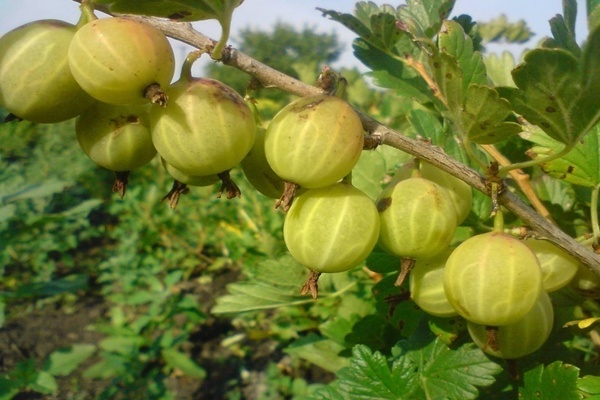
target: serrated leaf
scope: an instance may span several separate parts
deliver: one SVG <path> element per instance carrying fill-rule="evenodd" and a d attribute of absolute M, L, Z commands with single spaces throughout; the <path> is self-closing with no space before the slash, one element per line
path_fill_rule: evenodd
<path fill-rule="evenodd" d="M 483 59 L 488 77 L 495 86 L 500 86 L 515 87 L 514 83 L 512 79 L 511 71 L 515 66 L 514 56 L 509 51 L 504 51 L 500 54 L 494 53 L 487 54 Z"/>
<path fill-rule="evenodd" d="M 451 349 L 438 338 L 434 339 L 431 332 L 425 333 L 418 331 L 408 340 L 400 342 L 399 346 L 402 351 L 402 356 L 411 360 L 416 367 L 420 385 L 430 398 L 467 399 L 478 398 L 478 387 L 490 386 L 495 380 L 494 376 L 503 370 L 501 366 L 493 362 L 479 349 L 471 342 L 464 344 L 458 348 Z"/>
<path fill-rule="evenodd" d="M 291 256 L 287 255 L 279 259 L 266 260 L 258 266 L 247 266 L 256 273 L 249 280 L 232 283 L 227 286 L 229 294 L 217 298 L 216 304 L 211 311 L 216 314 L 237 313 L 268 309 L 286 306 L 305 304 L 314 301 L 309 297 L 300 295 L 300 289 L 307 277 L 307 269 L 300 265 Z M 326 297 L 326 292 L 320 290 L 319 297 Z"/>
<path fill-rule="evenodd" d="M 315 392 L 315 399 L 339 398 L 357 400 L 386 399 L 393 400 L 408 399 L 417 387 L 417 377 L 410 362 L 403 357 L 389 364 L 385 356 L 378 352 L 373 352 L 367 347 L 363 345 L 358 345 L 353 348 L 350 365 L 339 370 L 337 374 L 338 379 L 334 388 L 328 388 Z M 330 391 L 329 397 L 324 396 Z"/>
<path fill-rule="evenodd" d="M 414 400 L 426 398 L 458 400 L 473 399 L 478 395 L 478 387 L 490 385 L 495 381 L 493 376 L 501 371 L 502 367 L 492 362 L 478 349 L 471 342 L 451 351 L 444 343 L 423 331 L 419 331 L 408 341 L 402 341 L 393 352 L 394 356 L 389 358 L 362 345 L 358 345 L 353 348 L 349 366 L 341 369 L 337 374 L 338 380 L 331 385 L 317 392 L 317 399 L 337 398 L 348 399 L 375 399 Z"/>
<path fill-rule="evenodd" d="M 405 5 L 400 6 L 398 10 L 398 17 L 407 27 L 409 32 L 416 38 L 433 38 L 439 31 L 443 20 L 450 14 L 455 2 L 454 0 L 434 0 L 428 1 L 408 0 Z"/>
<path fill-rule="evenodd" d="M 379 314 L 386 316 L 387 322 L 393 327 L 400 330 L 402 336 L 407 337 L 413 334 L 418 327 L 425 314 L 414 302 L 410 297 L 408 289 L 408 278 L 401 287 L 394 286 L 397 278 L 397 273 L 385 277 L 374 286 L 372 290 L 376 301 L 376 307 Z"/>
<path fill-rule="evenodd" d="M 429 57 L 429 62 L 434 80 L 435 81 L 446 106 L 451 111 L 460 110 L 463 104 L 463 76 L 458 63 L 455 58 L 445 52 L 440 52 Z"/>
<path fill-rule="evenodd" d="M 577 185 L 589 187 L 593 187 L 600 183 L 600 144 L 599 140 L 600 132 L 600 125 L 597 125 L 592 131 L 567 154 L 561 158 L 547 162 L 541 163 L 540 166 L 544 172 L 553 177 Z M 530 152 L 533 157 L 544 157 L 558 152 L 565 146 L 540 132 L 535 130 L 531 130 L 523 135 L 523 138 L 539 145 L 532 148 Z"/>
<path fill-rule="evenodd" d="M 96 346 L 91 344 L 74 344 L 74 345 L 61 349 L 55 351 L 50 354 L 44 364 L 43 369 L 45 371 L 52 375 L 59 376 L 67 376 L 72 372 L 91 356 L 96 350 Z"/>
<path fill-rule="evenodd" d="M 577 381 L 579 373 L 579 369 L 573 365 L 565 364 L 561 361 L 557 361 L 545 367 L 542 364 L 524 373 L 523 384 L 519 389 L 519 398 L 525 399 L 550 398 L 565 400 L 575 400 L 580 398 L 577 392 Z"/>
<path fill-rule="evenodd" d="M 562 15 L 559 14 L 549 20 L 551 30 L 553 37 L 552 39 L 548 39 L 543 43 L 543 47 L 554 48 L 561 48 L 571 53 L 578 58 L 581 54 L 581 49 L 578 44 L 575 37 L 575 31 L 570 29 L 567 25 L 568 23 Z"/>
<path fill-rule="evenodd" d="M 481 54 L 474 50 L 473 43 L 470 37 L 466 35 L 462 27 L 457 21 L 444 21 L 438 37 L 438 46 L 440 50 L 449 54 L 456 60 L 462 72 L 463 81 L 462 86 L 464 94 L 471 84 L 479 84 L 483 85 L 487 84 L 487 80 L 485 66 Z"/>
<path fill-rule="evenodd" d="M 317 8 L 323 15 L 341 24 L 356 34 L 365 41 L 382 50 L 386 49 L 384 43 L 370 30 L 369 26 L 365 24 L 364 20 L 359 19 L 353 15 L 345 13 L 341 13 L 333 10 L 328 10 L 320 8 Z M 370 13 L 363 13 L 363 1 L 356 4 L 356 13 L 360 15 L 368 14 L 370 18 Z"/>
<path fill-rule="evenodd" d="M 499 94 L 509 100 L 516 112 L 522 115 L 531 123 L 537 125 L 553 138 L 563 143 L 570 143 L 575 140 L 580 132 L 576 127 L 571 125 L 571 109 L 581 91 L 577 59 L 568 52 L 558 49 L 537 49 L 529 52 L 525 55 L 524 62 L 512 71 L 513 80 L 519 89 L 507 89 Z"/>
<path fill-rule="evenodd" d="M 528 121 L 538 126 L 554 139 L 566 144 L 575 143 L 600 121 L 600 97 L 595 95 L 600 88 L 600 78 L 592 75 L 600 70 L 600 56 L 596 48 L 600 43 L 600 32 L 593 32 L 585 48 L 581 62 L 570 53 L 561 49 L 536 49 L 527 53 L 524 60 L 512 73 L 515 84 L 519 89 L 504 88 L 499 90 L 501 95 L 510 101 L 514 110 L 525 117 Z"/>
<path fill-rule="evenodd" d="M 414 70 L 408 67 L 402 62 L 374 46 L 360 37 L 353 42 L 354 56 L 372 70 L 366 75 L 372 78 L 375 85 L 380 87 L 397 90 L 399 94 L 408 97 L 413 98 L 417 101 L 423 103 L 432 101 L 431 91 L 427 85 L 423 80 Z"/>
<path fill-rule="evenodd" d="M 328 371 L 335 372 L 348 365 L 348 359 L 337 355 L 346 348 L 330 339 L 326 339 L 314 334 L 310 334 L 295 341 L 291 345 L 284 349 L 284 352 L 306 360 Z"/>
<path fill-rule="evenodd" d="M 191 377 L 198 378 L 202 379 L 206 377 L 206 371 L 201 367 L 193 360 L 186 354 L 171 348 L 167 349 L 162 349 L 162 356 L 165 361 L 169 366 L 182 372 L 186 375 Z"/>
<path fill-rule="evenodd" d="M 491 144 L 506 140 L 522 131 L 520 124 L 511 122 L 503 122 L 511 112 L 510 105 L 506 99 L 500 98 L 497 91 L 489 87 L 477 84 L 473 84 L 468 87 L 464 106 L 461 112 L 462 128 L 469 141 L 480 144 Z"/>

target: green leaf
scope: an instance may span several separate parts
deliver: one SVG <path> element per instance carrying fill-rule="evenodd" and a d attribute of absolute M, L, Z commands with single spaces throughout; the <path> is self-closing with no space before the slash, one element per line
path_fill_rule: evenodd
<path fill-rule="evenodd" d="M 579 369 L 573 365 L 565 364 L 561 361 L 556 361 L 546 367 L 542 364 L 525 372 L 524 374 L 522 387 L 519 388 L 519 398 L 526 399 L 548 398 L 564 400 L 574 400 L 582 398 L 577 394 L 577 381 L 579 373 Z"/>
<path fill-rule="evenodd" d="M 410 297 L 408 289 L 408 281 L 407 279 L 401 287 L 395 286 L 398 273 L 393 274 L 385 277 L 376 284 L 372 289 L 376 302 L 376 307 L 379 314 L 386 317 L 388 323 L 393 327 L 400 330 L 400 334 L 405 337 L 412 335 L 418 327 L 425 314 L 414 302 Z"/>
<path fill-rule="evenodd" d="M 375 149 L 368 151 L 363 151 L 361 156 L 358 162 L 352 171 L 352 184 L 356 187 L 361 190 L 374 200 L 378 197 L 382 190 L 382 181 L 388 172 L 398 163 L 404 161 L 410 157 L 408 154 L 396 151 L 391 154 L 385 150 L 385 146 L 380 146 Z"/>
<path fill-rule="evenodd" d="M 581 49 L 578 44 L 575 37 L 575 30 L 567 26 L 568 23 L 563 16 L 559 14 L 549 20 L 550 26 L 553 37 L 552 39 L 547 39 L 542 45 L 543 47 L 552 48 L 558 48 L 563 49 L 571 53 L 578 58 L 581 54 Z M 576 8 L 576 2 L 575 4 L 575 10 Z"/>
<path fill-rule="evenodd" d="M 380 87 L 397 90 L 400 95 L 413 98 L 417 101 L 424 103 L 432 101 L 431 91 L 427 85 L 419 75 L 411 68 L 407 67 L 404 63 L 374 46 L 365 40 L 360 38 L 353 42 L 354 55 L 368 67 L 373 70 L 366 75 L 372 78 L 375 85 Z"/>
<path fill-rule="evenodd" d="M 558 49 L 536 49 L 527 53 L 522 64 L 512 71 L 513 81 L 519 89 L 509 89 L 499 92 L 501 96 L 508 99 L 516 112 L 522 114 L 530 123 L 540 126 L 549 136 L 563 143 L 570 143 L 577 138 L 580 132 L 571 126 L 571 108 L 580 94 L 581 88 L 579 81 L 578 67 L 577 59 L 568 52 Z"/>
<path fill-rule="evenodd" d="M 586 394 L 586 398 L 590 398 L 590 396 L 600 396 L 600 376 L 587 375 L 582 377 L 577 380 L 577 388 Z"/>
<path fill-rule="evenodd" d="M 395 272 L 399 271 L 400 266 L 400 262 L 398 258 L 376 247 L 367 258 L 366 263 L 367 267 L 373 271 L 379 273 L 386 273 Z"/>
<path fill-rule="evenodd" d="M 389 358 L 378 352 L 374 352 L 364 345 L 357 345 L 353 349 L 350 365 L 337 372 L 338 379 L 332 385 L 317 391 L 316 399 L 340 398 L 345 399 L 389 399 L 399 400 L 442 399 L 463 400 L 476 398 L 478 394 L 477 388 L 490 385 L 495 381 L 494 376 L 502 370 L 501 366 L 492 362 L 472 343 L 465 344 L 455 349 L 450 349 L 440 340 L 436 338 L 428 331 L 419 330 L 409 340 L 400 342 L 398 347 L 393 350 L 393 357 Z"/>
<path fill-rule="evenodd" d="M 523 43 L 529 40 L 534 34 L 529 28 L 524 20 L 519 20 L 514 23 L 509 22 L 506 14 L 502 14 L 486 23 L 477 22 L 477 30 L 481 36 L 484 43 L 498 42 L 519 43 Z"/>
<path fill-rule="evenodd" d="M 458 338 L 460 334 L 465 332 L 466 328 L 466 321 L 460 317 L 441 318 L 443 317 L 428 316 L 428 324 L 432 333 L 444 343 L 449 346 Z"/>
<path fill-rule="evenodd" d="M 406 25 L 409 32 L 416 38 L 433 38 L 440 30 L 443 21 L 450 13 L 454 6 L 455 0 L 433 0 L 429 1 L 411 0 L 407 0 L 406 5 L 399 6 L 398 13 L 399 19 Z"/>
<path fill-rule="evenodd" d="M 418 378 L 414 371 L 414 367 L 406 358 L 400 358 L 390 363 L 385 356 L 378 352 L 372 352 L 367 346 L 358 345 L 353 348 L 350 365 L 338 371 L 336 385 L 318 390 L 315 394 L 316 399 L 338 398 L 345 399 L 379 399 L 386 399 L 395 400 L 411 398 L 412 394 L 418 386 Z"/>
<path fill-rule="evenodd" d="M 600 26 L 600 0 L 586 0 L 587 19 L 588 31 L 593 32 L 591 31 L 597 30 Z"/>
<path fill-rule="evenodd" d="M 514 68 L 515 64 L 514 56 L 509 51 L 504 51 L 500 54 L 494 53 L 487 54 L 483 59 L 486 69 L 488 77 L 495 86 L 500 86 L 515 87 L 514 83 L 512 79 L 511 70 Z"/>
<path fill-rule="evenodd" d="M 6 204 L 12 202 L 20 201 L 28 199 L 33 199 L 47 197 L 63 191 L 65 187 L 69 185 L 68 182 L 53 180 L 49 180 L 43 183 L 31 184 L 13 193 L 5 194 L 0 195 L 0 203 Z"/>
<path fill-rule="evenodd" d="M 141 0 L 131 1 L 129 0 L 96 0 L 95 3 L 102 4 L 108 4 L 111 12 L 152 16 L 167 18 L 179 21 L 197 21 L 211 19 L 221 19 L 223 14 L 240 5 L 243 0 Z"/>
<path fill-rule="evenodd" d="M 407 341 L 400 342 L 401 355 L 411 360 L 419 376 L 420 385 L 429 398 L 472 399 L 477 398 L 478 392 L 477 387 L 489 386 L 495 381 L 494 376 L 502 370 L 501 366 L 493 362 L 479 349 L 471 341 L 459 347 L 451 349 L 438 338 L 434 338 L 429 329 L 426 334 L 419 330 Z"/>
<path fill-rule="evenodd" d="M 462 128 L 468 139 L 472 142 L 482 144 L 491 144 L 506 140 L 522 131 L 520 124 L 511 122 L 504 122 L 511 112 L 509 102 L 505 99 L 500 98 L 497 91 L 486 86 L 475 84 L 469 86 L 467 93 L 464 106 L 461 112 Z"/>
<path fill-rule="evenodd" d="M 43 370 L 52 375 L 59 376 L 66 376 L 70 374 L 86 360 L 96 351 L 96 346 L 89 344 L 74 344 L 74 345 L 54 351 L 49 355 L 44 364 Z"/>
<path fill-rule="evenodd" d="M 74 274 L 48 282 L 41 282 L 29 283 L 19 286 L 14 293 L 5 293 L 6 296 L 17 298 L 44 297 L 50 297 L 65 293 L 71 293 L 87 289 L 88 287 L 89 276 L 84 274 Z"/>
<path fill-rule="evenodd" d="M 429 57 L 429 61 L 432 72 L 433 78 L 437 85 L 443 99 L 445 99 L 445 104 L 448 109 L 455 112 L 461 109 L 463 104 L 463 75 L 457 60 L 446 52 L 440 52 Z"/>
<path fill-rule="evenodd" d="M 387 53 L 391 49 L 386 43 L 389 39 L 380 35 L 384 31 L 391 31 L 391 27 L 387 26 L 390 22 L 390 17 L 394 20 L 392 23 L 395 28 L 395 10 L 391 15 L 387 12 L 381 12 L 378 6 L 373 3 L 357 2 L 355 12 L 356 16 L 331 10 L 316 8 L 325 16 L 341 24 L 356 34 L 365 41 L 375 47 Z M 373 32 L 373 28 L 372 24 L 376 18 L 380 19 L 379 23 L 377 27 L 377 32 Z M 400 31 L 396 30 L 399 33 L 393 32 L 393 36 L 397 38 Z M 384 17 L 377 17 L 381 15 Z"/>
<path fill-rule="evenodd" d="M 312 298 L 300 295 L 300 289 L 307 277 L 307 269 L 300 265 L 291 256 L 287 255 L 279 259 L 263 260 L 260 265 L 246 266 L 256 274 L 248 280 L 229 284 L 227 288 L 229 294 L 218 298 L 212 312 L 216 314 L 247 312 L 309 303 L 313 301 Z M 325 291 L 320 290 L 319 296 L 324 297 L 328 295 Z"/>
<path fill-rule="evenodd" d="M 295 341 L 291 345 L 284 349 L 284 352 L 296 357 L 301 358 L 326 370 L 331 372 L 335 372 L 348 365 L 348 359 L 341 357 L 338 354 L 345 349 L 342 345 L 332 340 L 323 338 L 315 334 L 310 334 Z"/>
<path fill-rule="evenodd" d="M 459 161 L 468 164 L 469 160 L 464 150 L 450 130 L 445 128 L 442 124 L 440 117 L 428 111 L 420 109 L 416 109 L 409 111 L 408 120 L 419 137 L 429 141 L 433 144 L 444 149 L 444 152 Z"/>
<path fill-rule="evenodd" d="M 53 376 L 47 372 L 43 371 L 39 371 L 36 381 L 30 384 L 29 388 L 37 392 L 44 394 L 54 394 L 58 389 L 58 384 Z"/>
<path fill-rule="evenodd" d="M 178 351 L 174 349 L 170 348 L 171 349 L 162 349 L 162 356 L 165 361 L 171 368 L 176 369 L 182 372 L 187 376 L 202 379 L 206 378 L 206 371 L 201 367 L 186 354 Z"/>
<path fill-rule="evenodd" d="M 443 23 L 438 40 L 438 46 L 441 51 L 449 54 L 456 60 L 462 72 L 463 81 L 462 84 L 463 93 L 466 93 L 471 84 L 478 84 L 483 85 L 487 84 L 487 79 L 485 67 L 481 54 L 474 50 L 473 43 L 470 37 L 466 35 L 462 27 L 458 22 L 445 20 Z"/>
<path fill-rule="evenodd" d="M 600 183 L 600 144 L 599 140 L 600 132 L 600 125 L 597 125 L 592 131 L 567 154 L 560 158 L 552 161 L 540 163 L 540 166 L 544 172 L 551 176 L 573 184 L 589 187 L 593 187 Z M 528 140 L 539 145 L 534 147 L 530 150 L 530 154 L 535 158 L 539 157 L 542 158 L 560 151 L 565 145 L 554 140 L 538 130 L 531 129 L 522 135 L 524 139 Z"/>
<path fill-rule="evenodd" d="M 538 126 L 554 139 L 566 144 L 575 143 L 600 121 L 600 97 L 596 95 L 600 88 L 600 79 L 597 75 L 600 70 L 600 55 L 597 49 L 600 44 L 600 30 L 592 32 L 584 49 L 581 62 L 569 52 L 561 49 L 536 49 L 527 53 L 524 60 L 513 72 L 513 80 L 519 89 L 509 88 L 499 89 L 500 95 L 510 101 L 514 110 L 522 115 L 530 122 Z"/>

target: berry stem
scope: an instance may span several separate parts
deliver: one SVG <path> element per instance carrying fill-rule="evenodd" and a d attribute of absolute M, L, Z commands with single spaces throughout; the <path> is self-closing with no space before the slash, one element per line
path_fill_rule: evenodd
<path fill-rule="evenodd" d="M 310 293 L 313 299 L 318 299 L 318 280 L 321 274 L 322 273 L 310 270 L 308 279 L 303 285 L 301 289 L 301 295 L 305 295 Z"/>
<path fill-rule="evenodd" d="M 179 199 L 182 194 L 186 194 L 190 191 L 186 184 L 180 182 L 176 180 L 174 180 L 172 188 L 168 194 L 163 197 L 162 201 L 169 200 L 169 206 L 171 209 L 175 209 L 178 203 Z"/>
<path fill-rule="evenodd" d="M 504 223 L 503 212 L 499 209 L 494 215 L 494 222 L 493 231 L 496 232 L 503 232 L 504 230 Z"/>
<path fill-rule="evenodd" d="M 396 287 L 402 286 L 406 279 L 408 277 L 416 262 L 414 259 L 408 258 L 402 258 L 401 261 L 400 272 L 394 284 Z"/>
<path fill-rule="evenodd" d="M 76 25 L 76 29 L 78 29 L 90 22 L 97 19 L 97 17 L 94 13 L 94 6 L 92 0 L 83 0 L 80 6 L 81 14 L 79 19 Z"/>
<path fill-rule="evenodd" d="M 199 59 L 207 51 L 203 50 L 197 50 L 189 53 L 184 61 L 182 65 L 180 79 L 184 79 L 189 81 L 193 79 L 192 71 L 192 67 L 195 61 Z"/>
<path fill-rule="evenodd" d="M 116 171 L 115 176 L 116 178 L 111 191 L 118 193 L 120 198 L 123 199 L 128 185 L 130 171 Z"/>
<path fill-rule="evenodd" d="M 221 187 L 216 198 L 220 198 L 224 191 L 228 200 L 232 199 L 236 197 L 241 197 L 241 191 L 239 188 L 231 178 L 229 170 L 223 172 L 216 175 L 221 179 L 222 183 Z"/>

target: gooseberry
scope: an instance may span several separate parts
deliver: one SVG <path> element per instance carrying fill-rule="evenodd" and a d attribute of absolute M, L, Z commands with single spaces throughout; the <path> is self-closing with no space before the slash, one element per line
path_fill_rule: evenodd
<path fill-rule="evenodd" d="M 444 274 L 444 289 L 448 300 L 462 317 L 475 323 L 491 326 L 501 326 L 515 323 L 531 310 L 542 290 L 542 273 L 538 259 L 528 247 L 519 240 L 505 233 L 493 231 L 474 236 L 464 241 L 453 251 L 446 262 Z"/>
<path fill-rule="evenodd" d="M 39 20 L 21 26 L 7 33 L 0 38 L 0 105 L 19 118 L 38 123 L 54 123 L 74 118 L 92 104 L 93 100 L 78 84 L 71 73 L 68 63 L 68 50 L 77 28 L 67 22 L 56 20 Z"/>
<path fill-rule="evenodd" d="M 454 248 L 450 247 L 432 258 L 417 260 L 410 272 L 409 279 L 410 295 L 414 302 L 424 311 L 432 315 L 442 317 L 449 317 L 457 315 L 457 313 L 453 306 L 449 303 L 444 290 L 443 283 L 444 268 L 447 260 Z"/>
<path fill-rule="evenodd" d="M 170 84 L 174 71 L 174 54 L 166 36 L 159 30 L 141 21 L 122 17 L 112 17 L 92 20 L 77 30 L 68 50 L 68 62 L 74 77 L 81 87 L 93 97 L 106 103 L 121 105 L 134 104 L 142 104 L 150 100 L 162 105 L 167 104 L 162 90 Z"/>
<path fill-rule="evenodd" d="M 360 158 L 364 141 L 363 127 L 360 118 L 350 105 L 338 97 L 323 94 L 300 98 L 287 105 L 270 122 L 265 135 L 265 154 L 269 164 L 276 174 L 286 181 L 291 182 L 305 188 L 318 188 L 327 186 L 337 182 L 350 173 Z"/>
<path fill-rule="evenodd" d="M 534 252 L 540 263 L 543 276 L 543 287 L 548 293 L 559 289 L 567 285 L 577 273 L 579 264 L 576 259 L 550 242 L 545 240 L 533 239 L 527 239 L 523 242 Z"/>
<path fill-rule="evenodd" d="M 242 161 L 254 144 L 256 133 L 256 126 L 252 112 L 240 95 L 227 85 L 213 79 L 195 78 L 191 76 L 191 64 L 198 57 L 198 53 L 192 53 L 184 65 L 181 78 L 165 90 L 170 98 L 169 107 L 155 107 L 151 113 L 152 139 L 159 154 L 170 164 L 184 173 L 195 176 L 205 176 L 217 174 L 231 169 Z"/>
<path fill-rule="evenodd" d="M 381 230 L 379 245 L 386 251 L 393 255 L 404 258 L 431 258 L 443 251 L 449 246 L 457 226 L 455 210 L 450 197 L 446 190 L 435 183 L 420 177 L 414 177 L 394 183 L 383 190 L 376 202 L 381 222 Z"/>
<path fill-rule="evenodd" d="M 531 354 L 540 348 L 545 342 L 553 329 L 554 313 L 553 308 L 548 294 L 543 290 L 530 311 L 517 321 L 511 324 L 499 327 L 495 329 L 471 322 L 467 323 L 468 330 L 473 342 L 486 353 L 504 359 L 516 359 Z"/>
<path fill-rule="evenodd" d="M 364 261 L 375 246 L 379 233 L 379 217 L 373 201 L 363 192 L 349 184 L 337 183 L 326 187 L 308 190 L 297 197 L 285 217 L 283 234 L 285 243 L 290 253 L 298 262 L 312 270 L 322 273 L 334 273 L 348 270 Z"/>

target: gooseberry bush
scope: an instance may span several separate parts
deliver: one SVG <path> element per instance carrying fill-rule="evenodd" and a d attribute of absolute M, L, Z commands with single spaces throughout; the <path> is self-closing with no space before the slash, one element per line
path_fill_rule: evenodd
<path fill-rule="evenodd" d="M 101 260 L 100 282 L 119 282 L 122 291 L 111 312 L 112 331 L 106 323 L 97 329 L 127 337 L 82 350 L 68 361 L 78 365 L 94 354 L 102 359 L 88 369 L 88 377 L 118 380 L 102 396 L 118 398 L 118 386 L 145 398 L 166 398 L 166 378 L 181 375 L 209 382 L 212 371 L 181 349 L 193 327 L 208 320 L 194 296 L 179 297 L 195 257 L 207 257 L 199 242 L 219 247 L 206 236 L 177 238 L 159 230 L 168 217 L 191 226 L 193 209 L 201 209 L 202 223 L 215 219 L 218 206 L 246 221 L 243 229 L 218 221 L 236 240 L 222 247 L 224 255 L 241 263 L 240 279 L 215 300 L 209 315 L 228 319 L 243 331 L 241 337 L 277 337 L 280 352 L 331 373 L 331 379 L 312 382 L 296 378 L 285 398 L 336 399 L 565 399 L 600 398 L 598 321 L 600 317 L 600 225 L 598 220 L 600 104 L 600 0 L 586 1 L 588 37 L 575 39 L 576 0 L 563 0 L 563 13 L 550 20 L 552 35 L 521 57 L 486 52 L 485 44 L 498 40 L 526 41 L 531 34 L 524 26 L 500 20 L 484 23 L 453 13 L 454 0 L 408 1 L 400 6 L 358 2 L 352 15 L 319 8 L 320 14 L 355 32 L 354 54 L 368 69 L 368 95 L 358 95 L 363 79 L 353 80 L 325 65 L 311 83 L 288 76 L 225 44 L 240 0 L 164 1 L 82 1 L 80 22 L 34 21 L 0 37 L 0 105 L 9 112 L 4 125 L 74 121 L 74 141 L 92 162 L 115 175 L 115 209 L 130 198 L 141 204 L 132 214 L 149 222 L 147 231 L 128 235 L 127 217 L 118 213 L 125 260 L 139 253 L 132 240 L 146 234 L 160 239 L 144 248 L 146 272 L 107 272 L 119 259 Z M 243 92 L 213 78 L 192 76 L 192 64 L 203 56 L 247 73 L 248 83 Z M 217 19 L 224 30 L 219 42 L 211 40 L 183 22 Z M 129 184 L 130 174 L 171 184 L 164 197 Z M 167 36 L 194 46 L 176 77 L 173 52 Z M 261 93 L 278 89 L 299 96 L 272 113 L 272 101 L 262 102 Z M 123 306 L 148 305 L 148 316 L 129 324 Z M 137 294 L 134 281 L 170 293 L 159 301 L 151 290 Z M 211 194 L 199 202 L 179 197 L 197 190 Z M 239 349 L 240 335 L 222 341 L 221 346 Z M 43 370 L 45 379 L 59 371 L 51 366 Z M 37 381 L 30 389 L 54 391 Z M 264 392 L 247 398 L 281 398 Z M 8 396 L 21 389 L 13 383 Z M 136 351 L 122 351 L 122 342 Z"/>

